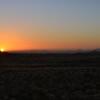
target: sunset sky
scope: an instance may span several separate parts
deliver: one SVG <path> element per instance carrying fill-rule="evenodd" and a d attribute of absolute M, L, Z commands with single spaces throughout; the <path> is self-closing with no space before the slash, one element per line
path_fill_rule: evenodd
<path fill-rule="evenodd" d="M 45 49 L 49 50 L 58 49 L 89 49 L 100 48 L 100 0 L 0 0 L 0 48 L 4 48 L 7 50 L 28 50 L 40 49 L 38 50 Z"/>

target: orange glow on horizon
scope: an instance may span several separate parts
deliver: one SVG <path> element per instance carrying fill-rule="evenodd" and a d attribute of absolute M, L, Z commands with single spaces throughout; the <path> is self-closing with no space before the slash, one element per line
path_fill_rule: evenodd
<path fill-rule="evenodd" d="M 58 40 L 54 39 L 54 41 L 51 37 L 51 39 L 47 39 L 46 37 L 40 38 L 42 37 L 38 37 L 28 38 L 27 36 L 21 37 L 23 36 L 16 35 L 19 33 L 15 31 L 11 32 L 13 31 L 9 32 L 3 32 L 6 34 L 2 34 L 0 38 L 0 47 L 4 48 L 4 50 L 9 51 L 25 50 L 46 50 L 44 49 L 49 50 L 59 50 L 60 48 L 60 50 L 64 49 L 62 50 L 73 49 L 93 49 L 99 47 L 99 40 L 97 44 L 96 41 L 97 43 L 97 39 L 93 41 L 94 40 L 85 40 L 84 42 L 84 39 L 79 39 L 79 38 L 78 36 L 77 40 L 67 36 L 66 38 L 67 38 L 66 40 L 64 39 L 65 40 L 61 39 L 62 40 L 56 39 Z M 0 50 L 0 51 L 4 51 L 2 50 Z M 34 33 L 35 35 L 35 32 Z M 10 35 L 7 35 L 8 34 Z"/>
<path fill-rule="evenodd" d="M 49 50 L 60 50 L 75 49 L 93 49 L 97 47 L 97 45 L 93 44 L 95 45 L 86 44 L 86 45 L 83 43 L 84 44 L 80 43 L 72 43 L 74 42 L 70 43 L 72 42 L 68 43 L 70 42 L 62 43 L 57 43 L 53 42 L 55 43 L 45 42 L 41 40 L 41 41 L 36 40 L 38 41 L 34 40 L 33 42 L 28 40 L 23 39 L 25 40 L 18 39 L 16 38 L 15 40 L 11 40 L 4 43 L 0 44 L 1 47 L 4 47 L 0 49 L 1 52 L 2 50 L 2 52 L 6 50 L 6 51 L 10 51 L 25 50 L 46 50 L 44 49 Z M 5 48 L 7 49 L 4 49 Z"/>

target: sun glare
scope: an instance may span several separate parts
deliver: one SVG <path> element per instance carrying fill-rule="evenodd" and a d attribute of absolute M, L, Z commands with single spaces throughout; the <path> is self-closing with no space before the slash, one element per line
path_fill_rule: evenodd
<path fill-rule="evenodd" d="M 5 51 L 2 47 L 0 50 L 0 52 L 4 52 Z"/>

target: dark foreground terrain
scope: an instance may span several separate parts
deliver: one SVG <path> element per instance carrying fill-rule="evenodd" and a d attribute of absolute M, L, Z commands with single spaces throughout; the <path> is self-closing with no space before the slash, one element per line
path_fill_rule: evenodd
<path fill-rule="evenodd" d="M 33 54 L 22 54 L 8 53 L 4 53 L 0 54 L 0 100 L 42 100 L 46 99 L 47 100 L 100 100 L 100 53 L 98 52 L 91 52 L 89 53 L 84 53 L 66 54 L 68 53 L 60 54 Z"/>

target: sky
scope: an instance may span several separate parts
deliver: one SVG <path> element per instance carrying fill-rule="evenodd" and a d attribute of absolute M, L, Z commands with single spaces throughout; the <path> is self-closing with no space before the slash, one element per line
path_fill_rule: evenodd
<path fill-rule="evenodd" d="M 51 50 L 56 50 L 54 49 L 60 50 L 65 49 L 63 50 L 70 49 L 89 49 L 100 48 L 100 0 L 0 0 L 0 48 L 4 48 L 7 50 L 35 50 L 39 49 L 40 50 L 44 49 Z"/>

